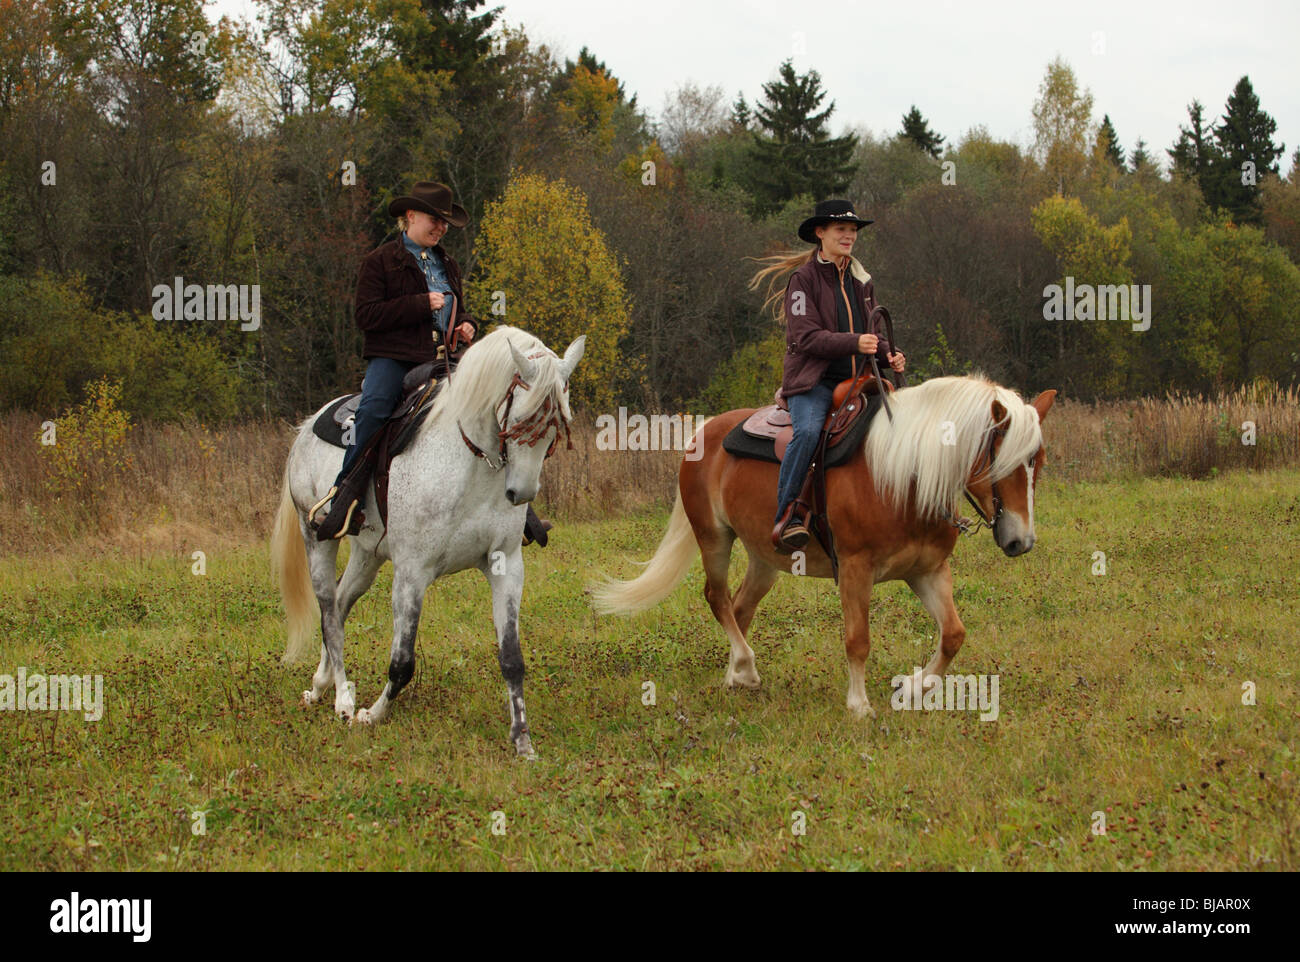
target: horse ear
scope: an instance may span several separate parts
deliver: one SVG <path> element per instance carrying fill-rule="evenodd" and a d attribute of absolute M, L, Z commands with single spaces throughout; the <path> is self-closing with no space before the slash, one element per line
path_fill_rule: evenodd
<path fill-rule="evenodd" d="M 582 335 L 572 342 L 566 350 L 561 363 L 561 373 L 562 381 L 567 383 L 573 371 L 585 352 L 585 335 Z"/>
<path fill-rule="evenodd" d="M 992 423 L 995 425 L 1001 424 L 1007 417 L 1007 412 L 1005 408 L 997 399 L 992 401 L 991 409 Z"/>
<path fill-rule="evenodd" d="M 537 370 L 537 362 L 529 359 L 519 352 L 512 341 L 507 340 L 515 364 L 522 379 L 530 385 L 534 382 Z"/>
<path fill-rule="evenodd" d="M 1031 406 L 1037 410 L 1040 423 L 1045 419 L 1046 415 L 1052 406 L 1057 394 L 1057 390 L 1045 390 L 1032 402 Z"/>

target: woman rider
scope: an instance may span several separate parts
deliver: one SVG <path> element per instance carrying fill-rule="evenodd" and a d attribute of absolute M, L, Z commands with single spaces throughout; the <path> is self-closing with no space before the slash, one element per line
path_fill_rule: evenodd
<path fill-rule="evenodd" d="M 882 370 L 886 364 L 899 373 L 905 369 L 905 358 L 868 326 L 876 305 L 871 277 L 851 254 L 859 229 L 873 222 L 857 216 L 848 200 L 829 200 L 817 204 L 813 215 L 799 227 L 799 238 L 815 246 L 806 253 L 776 255 L 751 279 L 751 290 L 766 281 L 770 305 L 782 296 L 774 287 L 781 277 L 791 271 L 779 314 L 788 326 L 781 392 L 790 411 L 794 433 L 782 460 L 778 486 L 778 506 L 772 540 L 777 551 L 790 552 L 801 548 L 810 540 L 805 520 L 796 513 L 796 502 L 831 404 L 833 389 L 839 382 L 861 374 L 869 362 L 864 355 L 877 355 Z"/>
<path fill-rule="evenodd" d="M 440 244 L 449 227 L 465 227 L 469 213 L 452 199 L 450 188 L 438 182 L 417 181 L 408 195 L 396 198 L 387 207 L 400 232 L 395 240 L 382 244 L 365 257 L 359 272 L 355 298 L 355 319 L 364 336 L 364 356 L 368 363 L 353 427 L 352 443 L 347 448 L 341 470 L 326 498 L 311 510 L 313 519 L 326 501 L 332 501 L 328 515 L 317 526 L 317 539 L 326 540 L 355 532 L 354 510 L 364 499 L 368 475 L 352 479 L 344 491 L 344 483 L 368 441 L 381 428 L 401 399 L 403 378 L 414 366 L 437 359 L 439 343 L 445 345 L 448 364 L 474 339 L 479 323 L 465 310 L 459 266 Z M 533 540 L 544 546 L 551 523 L 539 520 L 529 505 L 525 544 Z"/>

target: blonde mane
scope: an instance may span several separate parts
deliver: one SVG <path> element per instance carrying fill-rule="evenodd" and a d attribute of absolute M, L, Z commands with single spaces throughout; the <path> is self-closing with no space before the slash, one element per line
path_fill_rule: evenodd
<path fill-rule="evenodd" d="M 1037 411 L 1014 392 L 977 375 L 966 377 L 940 377 L 891 394 L 892 424 L 882 408 L 873 418 L 865 445 L 867 463 L 879 494 L 897 508 L 903 508 L 914 483 L 913 507 L 919 517 L 926 520 L 940 520 L 946 511 L 955 512 L 971 470 L 985 448 L 993 423 L 991 405 L 995 399 L 1007 410 L 1006 434 L 990 472 L 992 481 L 1001 480 L 1034 455 L 1043 442 Z"/>
<path fill-rule="evenodd" d="M 510 349 L 511 344 L 523 355 L 537 363 L 537 372 L 528 390 L 516 390 L 510 414 L 512 421 L 523 420 L 537 412 L 548 397 L 554 399 L 565 422 L 572 420 L 568 389 L 561 377 L 561 359 L 538 338 L 518 328 L 502 325 L 471 345 L 452 374 L 420 428 L 421 434 L 437 423 L 469 422 L 490 410 L 500 414 L 496 409 L 503 402 L 517 368 Z"/>

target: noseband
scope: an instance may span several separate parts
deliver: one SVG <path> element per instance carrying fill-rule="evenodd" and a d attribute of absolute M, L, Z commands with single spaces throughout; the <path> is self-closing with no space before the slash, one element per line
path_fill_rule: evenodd
<path fill-rule="evenodd" d="M 484 460 L 494 470 L 499 470 L 508 463 L 508 442 L 512 440 L 518 443 L 533 447 L 541 440 L 552 425 L 556 427 L 556 435 L 547 450 L 545 458 L 549 458 L 553 453 L 562 429 L 566 437 L 567 449 L 573 449 L 568 422 L 562 416 L 559 406 L 548 396 L 533 415 L 510 426 L 509 419 L 516 389 L 522 387 L 526 392 L 531 387 L 516 372 L 499 407 L 504 403 L 504 412 L 498 425 L 498 458 L 496 463 L 467 436 L 459 422 L 458 426 L 462 439 L 475 456 Z"/>

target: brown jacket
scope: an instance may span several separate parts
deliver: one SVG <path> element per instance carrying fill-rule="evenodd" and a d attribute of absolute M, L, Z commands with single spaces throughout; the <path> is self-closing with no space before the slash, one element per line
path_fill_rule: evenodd
<path fill-rule="evenodd" d="M 422 362 L 435 360 L 440 335 L 435 332 L 433 313 L 429 306 L 427 281 L 414 257 L 405 248 L 400 233 L 396 239 L 382 244 L 367 255 L 362 262 L 357 280 L 354 317 L 357 325 L 364 333 L 363 358 L 384 357 L 405 361 Z M 469 313 L 464 303 L 460 271 L 454 259 L 439 245 L 434 248 L 443 259 L 455 301 L 451 325 L 469 322 L 478 330 L 478 323 Z"/>
<path fill-rule="evenodd" d="M 821 261 L 815 256 L 794 272 L 787 285 L 784 304 L 787 329 L 787 347 L 783 365 L 782 395 L 786 397 L 804 393 L 817 384 L 834 358 L 855 355 L 860 356 L 859 373 L 863 364 L 870 365 L 865 355 L 858 355 L 858 340 L 861 333 L 871 333 L 880 338 L 876 354 L 883 376 L 888 368 L 887 355 L 893 350 L 876 324 L 868 325 L 871 314 L 877 305 L 870 276 L 855 259 L 850 261 L 849 269 L 841 273 L 833 263 Z M 837 300 L 843 297 L 855 298 L 857 311 L 853 313 L 857 333 L 839 331 Z"/>

